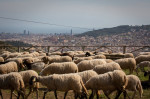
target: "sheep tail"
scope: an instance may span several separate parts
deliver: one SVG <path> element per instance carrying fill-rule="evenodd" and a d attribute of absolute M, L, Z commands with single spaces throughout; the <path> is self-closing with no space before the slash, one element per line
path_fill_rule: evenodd
<path fill-rule="evenodd" d="M 140 81 L 139 81 L 137 86 L 139 91 L 140 96 L 142 99 L 143 90 L 142 86 Z"/>
<path fill-rule="evenodd" d="M 23 80 L 19 80 L 20 86 L 20 90 L 24 90 L 25 87 L 24 82 Z"/>
<path fill-rule="evenodd" d="M 83 82 L 81 78 L 80 82 L 83 88 L 84 92 L 88 95 L 88 91 L 87 91 L 86 87 L 85 87 Z"/>

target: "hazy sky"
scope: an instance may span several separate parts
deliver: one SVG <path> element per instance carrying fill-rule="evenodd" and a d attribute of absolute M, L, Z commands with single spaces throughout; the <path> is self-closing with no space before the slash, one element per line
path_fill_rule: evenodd
<path fill-rule="evenodd" d="M 65 25 L 67 26 L 80 27 L 92 29 L 97 29 L 110 27 L 114 27 L 120 25 L 140 25 L 144 24 L 145 25 L 150 24 L 150 0 L 0 0 L 0 17 L 5 17 L 19 19 L 30 20 L 40 22 L 44 22 L 52 24 Z M 56 26 L 33 23 L 17 21 L 10 20 L 0 19 L 0 32 L 23 32 L 25 29 L 30 31 L 34 33 L 55 33 L 61 32 L 63 33 L 70 32 L 71 28 L 74 32 L 80 33 L 79 32 L 89 31 L 90 30 L 75 28 Z"/>

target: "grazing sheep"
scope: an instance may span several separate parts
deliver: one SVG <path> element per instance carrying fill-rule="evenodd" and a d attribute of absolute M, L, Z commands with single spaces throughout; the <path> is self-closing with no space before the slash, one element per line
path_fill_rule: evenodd
<path fill-rule="evenodd" d="M 0 74 L 6 74 L 12 72 L 18 72 L 18 67 L 16 62 L 9 62 L 5 64 L 1 64 L 0 67 Z"/>
<path fill-rule="evenodd" d="M 141 62 L 146 61 L 150 61 L 150 55 L 139 55 L 141 56 L 137 56 L 135 59 L 137 64 L 139 64 Z"/>
<path fill-rule="evenodd" d="M 81 62 L 77 64 L 79 71 L 79 72 L 92 69 L 97 65 L 106 64 L 106 61 L 101 59 L 95 59 L 91 60 L 87 60 L 81 61 Z"/>
<path fill-rule="evenodd" d="M 121 70 L 121 68 L 119 64 L 114 62 L 110 62 L 112 63 L 108 63 L 100 65 L 97 65 L 92 69 L 99 74 L 104 74 L 104 73 L 116 70 Z"/>
<path fill-rule="evenodd" d="M 6 60 L 7 62 L 11 61 L 15 61 L 16 62 L 18 67 L 18 71 L 21 71 L 19 70 L 24 69 L 23 60 L 20 58 L 10 58 Z"/>
<path fill-rule="evenodd" d="M 4 62 L 4 58 L 2 57 L 0 57 L 0 62 Z"/>
<path fill-rule="evenodd" d="M 49 74 L 47 75 L 54 74 L 59 74 L 70 73 L 74 73 L 78 72 L 78 68 L 76 64 L 73 62 L 65 62 L 61 63 L 53 63 L 45 67 L 40 73 L 40 75 L 46 75 Z"/>
<path fill-rule="evenodd" d="M 31 63 L 29 61 L 29 63 L 26 61 L 24 61 L 24 65 L 26 66 L 28 70 L 33 70 L 37 72 L 41 72 L 41 70 L 45 68 L 45 63 L 40 61 Z"/>
<path fill-rule="evenodd" d="M 68 92 L 66 91 L 73 90 L 77 95 L 77 96 L 82 94 L 82 88 L 87 94 L 87 91 L 80 76 L 76 74 L 55 74 L 47 76 L 43 76 L 35 77 L 33 76 L 31 80 L 31 84 L 33 84 L 35 82 L 40 82 L 40 83 L 48 88 L 49 89 L 45 92 L 44 93 L 43 99 L 45 99 L 45 96 L 47 92 L 51 91 L 55 91 L 55 95 L 56 99 L 57 99 L 57 95 L 56 91 L 63 91 Z M 66 95 L 65 93 L 64 98 L 65 99 Z"/>
<path fill-rule="evenodd" d="M 27 97 L 31 94 L 32 90 L 36 91 L 37 97 L 37 99 L 38 99 L 38 93 L 39 83 L 38 82 L 33 84 L 34 85 L 30 85 L 29 82 L 32 76 L 38 77 L 38 73 L 33 70 L 29 70 L 20 72 L 18 73 L 21 75 L 25 85 L 25 88 L 29 87 L 30 90 L 27 96 Z"/>
<path fill-rule="evenodd" d="M 134 58 L 126 58 L 122 59 L 118 59 L 114 61 L 119 64 L 122 69 L 129 69 L 130 70 L 130 74 L 133 73 L 134 69 L 135 71 L 136 66 L 136 62 Z"/>
<path fill-rule="evenodd" d="M 124 89 L 125 91 L 125 87 L 127 86 L 127 84 L 128 81 L 126 75 L 122 70 L 114 70 L 113 72 L 109 72 L 99 75 L 91 77 L 85 84 L 85 86 L 87 89 L 98 90 L 103 90 L 105 95 L 106 95 L 108 99 L 110 99 L 108 95 L 113 92 L 113 91 L 118 90 L 119 94 L 117 95 L 115 99 L 118 97 L 119 97 L 119 96 Z M 92 95 L 91 97 L 93 97 Z"/>
<path fill-rule="evenodd" d="M 51 57 L 45 56 L 47 57 L 43 57 L 42 59 L 45 64 L 49 64 L 48 63 L 50 64 L 56 62 L 58 63 L 63 62 L 72 62 L 72 58 L 68 56 L 55 57 Z"/>
<path fill-rule="evenodd" d="M 144 61 L 142 62 L 138 64 L 137 64 L 136 68 L 136 72 L 138 76 L 138 68 L 140 68 L 143 73 L 145 71 L 144 67 L 149 67 L 150 69 L 150 61 Z"/>
<path fill-rule="evenodd" d="M 24 83 L 22 78 L 20 74 L 16 72 L 14 72 L 12 73 L 0 75 L 0 91 L 1 99 L 3 99 L 3 98 L 2 94 L 1 89 L 10 89 L 11 90 L 11 94 L 10 99 L 12 99 L 12 94 L 15 89 L 18 93 L 18 95 L 17 99 L 19 99 L 20 95 L 20 93 L 23 98 L 24 99 Z"/>
<path fill-rule="evenodd" d="M 84 60 L 92 60 L 92 58 L 90 57 L 81 57 L 76 60 L 73 61 L 77 64 Z"/>
<path fill-rule="evenodd" d="M 140 79 L 136 76 L 134 75 L 127 75 L 128 83 L 126 87 L 126 89 L 130 91 L 134 91 L 134 93 L 132 97 L 132 99 L 134 99 L 136 92 L 139 91 L 140 97 L 141 98 L 142 98 L 143 90 Z"/>

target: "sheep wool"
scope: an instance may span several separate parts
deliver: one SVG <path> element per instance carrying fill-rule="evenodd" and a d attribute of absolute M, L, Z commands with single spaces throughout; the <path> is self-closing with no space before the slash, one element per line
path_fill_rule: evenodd
<path fill-rule="evenodd" d="M 127 79 L 126 74 L 121 70 L 116 70 L 112 72 L 109 72 L 99 75 L 91 77 L 86 83 L 85 86 L 87 89 L 99 90 L 103 90 L 104 92 L 107 91 L 114 91 L 119 89 L 120 90 L 124 90 L 127 85 L 128 80 Z"/>
<path fill-rule="evenodd" d="M 150 55 L 139 55 L 141 56 L 137 56 L 135 59 L 137 64 L 139 64 L 141 62 L 146 61 L 150 61 Z"/>
<path fill-rule="evenodd" d="M 83 93 L 82 92 L 82 88 L 87 94 L 87 91 L 80 76 L 76 74 L 52 74 L 54 75 L 44 76 L 39 76 L 37 77 L 37 81 L 40 82 L 40 83 L 48 88 L 48 90 L 54 90 L 52 91 L 56 90 L 61 91 L 66 91 L 73 90 L 79 94 Z"/>
<path fill-rule="evenodd" d="M 121 59 L 118 59 L 114 61 L 119 64 L 122 69 L 129 69 L 130 70 L 130 74 L 133 73 L 133 72 L 136 68 L 136 62 L 134 58 L 125 58 Z"/>
<path fill-rule="evenodd" d="M 74 73 L 78 72 L 78 68 L 76 64 L 73 62 L 65 62 L 61 63 L 53 63 L 45 67 L 40 73 L 42 75 L 46 75 L 49 74 L 47 75 L 54 74 L 59 74 L 70 73 Z"/>
<path fill-rule="evenodd" d="M 79 72 L 92 69 L 97 65 L 106 64 L 106 61 L 102 59 L 95 59 L 91 60 L 87 60 L 81 61 L 81 62 L 77 64 L 79 71 Z"/>
<path fill-rule="evenodd" d="M 99 74 L 103 74 L 107 72 L 117 70 L 121 70 L 121 68 L 119 64 L 114 62 L 110 62 L 112 63 L 107 63 L 102 65 L 98 65 L 93 68 L 93 70 Z"/>
<path fill-rule="evenodd" d="M 0 65 L 0 74 L 6 74 L 12 72 L 18 72 L 18 70 L 17 63 L 15 62 L 8 62 L 8 63 Z"/>
<path fill-rule="evenodd" d="M 92 77 L 98 75 L 95 71 L 91 70 L 89 70 L 85 71 L 76 73 L 82 78 L 84 84 Z"/>
<path fill-rule="evenodd" d="M 4 62 L 4 58 L 2 57 L 0 57 L 0 62 Z"/>
<path fill-rule="evenodd" d="M 140 97 L 141 98 L 142 98 L 143 90 L 140 79 L 135 75 L 127 75 L 128 83 L 126 87 L 127 90 L 134 91 L 134 93 L 132 97 L 132 99 L 134 99 L 134 97 L 137 91 L 139 91 Z"/>

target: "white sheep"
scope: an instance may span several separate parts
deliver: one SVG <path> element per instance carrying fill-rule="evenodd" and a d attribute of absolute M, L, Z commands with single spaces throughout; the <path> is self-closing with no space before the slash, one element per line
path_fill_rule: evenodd
<path fill-rule="evenodd" d="M 104 73 L 116 70 L 121 70 L 121 68 L 119 64 L 114 62 L 110 62 L 112 63 L 108 63 L 100 65 L 97 65 L 92 69 L 99 74 L 104 74 Z"/>
<path fill-rule="evenodd" d="M 30 85 L 29 82 L 32 76 L 38 77 L 38 73 L 33 70 L 29 70 L 25 71 L 22 71 L 18 73 L 21 75 L 25 85 L 25 89 L 27 87 L 29 87 L 30 90 L 27 96 L 27 97 L 31 94 L 32 90 L 36 91 L 37 97 L 38 99 L 38 93 L 39 83 L 38 82 L 33 84 L 34 85 Z"/>
<path fill-rule="evenodd" d="M 42 59 L 45 64 L 49 63 L 50 64 L 56 62 L 58 63 L 63 62 L 72 62 L 72 58 L 68 56 L 54 57 L 50 57 L 46 56 L 42 58 Z"/>
<path fill-rule="evenodd" d="M 10 89 L 11 90 L 11 94 L 10 99 L 12 99 L 12 94 L 15 89 L 18 93 L 18 98 L 16 99 L 19 99 L 21 93 L 21 95 L 24 99 L 24 83 L 22 78 L 20 74 L 16 72 L 12 72 L 12 73 L 0 75 L 0 94 L 2 99 L 3 99 L 2 92 L 1 94 L 1 89 Z"/>
<path fill-rule="evenodd" d="M 100 55 L 90 56 L 90 57 L 94 59 L 106 59 L 106 56 L 102 54 L 98 54 Z"/>
<path fill-rule="evenodd" d="M 23 64 L 23 60 L 20 58 L 10 58 L 6 60 L 7 62 L 11 61 L 15 61 L 16 62 L 18 67 L 18 71 L 20 71 L 20 70 L 25 68 Z"/>
<path fill-rule="evenodd" d="M 127 75 L 128 83 L 126 87 L 126 89 L 130 91 L 134 91 L 134 93 L 132 97 L 132 99 L 134 99 L 136 92 L 139 91 L 140 97 L 141 98 L 142 98 L 143 90 L 140 79 L 136 76 L 134 75 Z"/>
<path fill-rule="evenodd" d="M 90 57 L 80 57 L 77 59 L 73 61 L 77 64 L 84 60 L 92 60 L 92 58 Z"/>
<path fill-rule="evenodd" d="M 135 58 L 137 64 L 139 64 L 141 62 L 146 61 L 150 61 L 150 55 L 140 55 Z"/>
<path fill-rule="evenodd" d="M 125 88 L 127 85 L 128 80 L 127 79 L 126 74 L 121 70 L 114 70 L 113 72 L 109 72 L 99 75 L 91 77 L 86 83 L 85 86 L 87 89 L 98 90 L 103 90 L 104 94 L 106 95 L 108 99 L 110 99 L 108 95 L 113 92 L 113 91 L 118 90 L 118 92 L 125 90 Z M 120 92 L 118 96 L 115 96 L 117 97 L 121 94 Z"/>
<path fill-rule="evenodd" d="M 51 74 L 55 74 L 53 73 L 58 74 L 70 73 L 74 73 L 78 72 L 78 68 L 76 64 L 73 62 L 65 62 L 61 63 L 53 63 L 45 67 L 40 73 L 40 75 L 46 75 L 49 74 L 47 75 Z"/>
<path fill-rule="evenodd" d="M 149 67 L 150 70 L 150 61 L 144 61 L 142 62 L 138 64 L 137 64 L 136 68 L 136 72 L 138 76 L 138 69 L 140 69 L 143 73 L 145 71 L 144 67 Z"/>
<path fill-rule="evenodd" d="M 0 62 L 4 62 L 4 58 L 2 57 L 0 57 Z"/>
<path fill-rule="evenodd" d="M 125 58 L 121 59 L 118 59 L 114 61 L 119 64 L 122 69 L 129 69 L 130 70 L 130 74 L 133 73 L 133 72 L 136 68 L 136 62 L 134 58 Z"/>
<path fill-rule="evenodd" d="M 34 77 L 33 75 L 33 78 L 31 80 L 31 84 L 33 84 L 35 82 L 39 82 L 43 85 L 47 87 L 47 91 L 45 92 L 44 93 L 43 99 L 45 99 L 45 96 L 47 92 L 51 91 L 55 91 L 55 95 L 56 99 L 57 99 L 57 95 L 56 91 L 63 91 L 68 92 L 69 90 L 73 90 L 77 95 L 77 96 L 82 94 L 82 88 L 87 94 L 87 91 L 80 76 L 76 74 L 52 74 L 54 75 L 44 76 Z M 64 98 L 65 99 L 66 95 L 65 93 Z"/>
<path fill-rule="evenodd" d="M 81 61 L 81 62 L 77 64 L 79 72 L 92 69 L 97 65 L 106 64 L 106 61 L 102 59 L 94 59 L 92 60 L 87 60 Z"/>
<path fill-rule="evenodd" d="M 16 62 L 9 62 L 5 64 L 1 64 L 0 67 L 0 74 L 6 74 L 12 72 L 18 72 L 18 67 Z"/>

